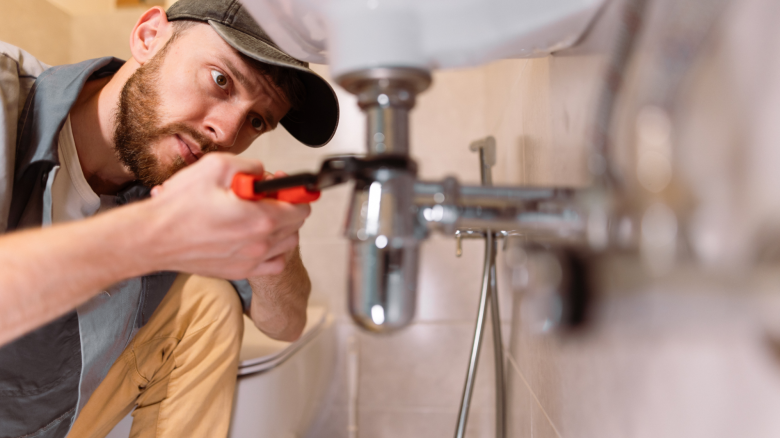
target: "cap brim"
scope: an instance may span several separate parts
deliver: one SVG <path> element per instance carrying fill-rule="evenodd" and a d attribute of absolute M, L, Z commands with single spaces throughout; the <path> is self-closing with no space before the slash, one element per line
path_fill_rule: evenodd
<path fill-rule="evenodd" d="M 304 144 L 311 147 L 321 147 L 328 143 L 335 133 L 339 118 L 339 106 L 335 92 L 327 81 L 308 68 L 305 64 L 291 57 L 282 51 L 259 39 L 215 21 L 207 21 L 225 41 L 241 53 L 258 61 L 283 67 L 291 68 L 300 72 L 299 76 L 306 90 L 306 95 L 303 103 L 300 108 L 290 110 L 279 123 L 295 138 Z"/>

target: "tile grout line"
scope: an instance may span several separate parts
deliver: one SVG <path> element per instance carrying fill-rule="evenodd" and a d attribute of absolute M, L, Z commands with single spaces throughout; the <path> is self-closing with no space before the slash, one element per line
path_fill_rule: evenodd
<path fill-rule="evenodd" d="M 519 375 L 528 389 L 531 394 L 539 407 L 542 411 L 548 421 L 548 422 L 555 432 L 558 438 L 563 438 L 544 408 L 541 404 L 535 393 L 530 386 L 527 381 L 511 353 L 505 348 L 505 355 L 508 359 L 512 366 Z"/>

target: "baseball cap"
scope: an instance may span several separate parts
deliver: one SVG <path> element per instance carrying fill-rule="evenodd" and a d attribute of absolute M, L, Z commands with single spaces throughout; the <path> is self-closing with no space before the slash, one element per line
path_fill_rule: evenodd
<path fill-rule="evenodd" d="M 260 62 L 296 70 L 305 88 L 306 94 L 303 104 L 298 109 L 291 109 L 279 123 L 294 137 L 309 147 L 320 147 L 328 143 L 335 132 L 339 118 L 339 106 L 334 90 L 325 80 L 310 69 L 308 63 L 293 58 L 278 47 L 237 0 L 179 0 L 166 11 L 168 21 L 183 20 L 194 20 L 208 23 L 227 43 L 241 53 Z"/>

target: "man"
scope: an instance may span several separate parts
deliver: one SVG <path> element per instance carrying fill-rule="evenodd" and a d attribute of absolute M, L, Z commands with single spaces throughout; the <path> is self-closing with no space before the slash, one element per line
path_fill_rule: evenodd
<path fill-rule="evenodd" d="M 181 0 L 165 12 L 155 6 L 141 17 L 130 35 L 131 60 L 104 58 L 48 69 L 25 52 L 0 42 L 0 233 L 0 347 L 0 437 L 102 437 L 135 406 L 132 436 L 218 437 L 227 435 L 243 323 L 241 313 L 247 313 L 259 328 L 276 339 L 295 340 L 303 330 L 310 283 L 297 251 L 298 230 L 309 213 L 309 207 L 273 201 L 249 202 L 238 199 L 228 188 L 236 172 L 263 174 L 262 164 L 232 156 L 245 150 L 257 137 L 280 124 L 304 144 L 317 147 L 330 141 L 338 121 L 338 104 L 332 89 L 304 63 L 288 56 L 275 45 L 236 1 Z"/>

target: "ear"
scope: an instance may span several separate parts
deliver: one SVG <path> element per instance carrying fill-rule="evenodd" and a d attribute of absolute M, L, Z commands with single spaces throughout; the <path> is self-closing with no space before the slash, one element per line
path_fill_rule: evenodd
<path fill-rule="evenodd" d="M 142 65 L 151 60 L 158 51 L 163 48 L 165 44 L 172 35 L 172 27 L 163 9 L 159 7 L 153 7 L 144 13 L 139 19 L 132 31 L 130 38 L 130 47 L 133 59 Z"/>

